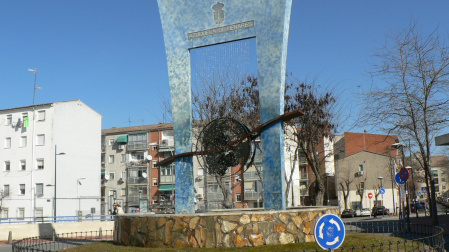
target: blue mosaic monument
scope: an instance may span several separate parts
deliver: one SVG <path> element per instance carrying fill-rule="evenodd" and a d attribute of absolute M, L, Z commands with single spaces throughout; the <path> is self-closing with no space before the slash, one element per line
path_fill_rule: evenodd
<path fill-rule="evenodd" d="M 258 78 L 260 98 L 261 124 L 284 113 L 284 87 L 289 27 L 292 0 L 222 0 L 218 1 L 200 0 L 181 1 L 177 0 L 158 0 L 166 50 L 173 115 L 173 121 L 175 144 L 175 155 L 192 151 L 192 115 L 190 50 L 201 47 L 251 38 L 256 38 Z M 282 121 L 279 121 L 262 132 L 264 189 L 265 210 L 286 210 L 284 170 L 284 131 Z M 194 192 L 193 161 L 191 156 L 175 159 L 176 213 L 194 213 Z"/>

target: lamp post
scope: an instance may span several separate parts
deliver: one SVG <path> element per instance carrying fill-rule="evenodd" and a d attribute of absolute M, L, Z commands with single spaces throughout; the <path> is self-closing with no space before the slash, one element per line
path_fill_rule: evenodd
<path fill-rule="evenodd" d="M 384 177 L 380 176 L 378 178 L 380 181 L 380 188 L 383 188 L 383 184 L 382 183 L 383 178 Z M 383 201 L 383 194 L 381 194 L 381 203 L 382 207 L 384 208 Z M 384 214 L 384 209 L 382 210 L 383 216 Z"/>
<path fill-rule="evenodd" d="M 330 173 L 326 173 L 326 190 L 327 194 L 326 192 L 327 196 L 327 206 L 329 206 L 329 191 L 328 180 L 330 175 L 331 177 L 331 174 Z"/>
<path fill-rule="evenodd" d="M 80 212 L 80 200 L 78 192 L 78 187 L 81 183 L 80 180 L 83 180 L 87 178 L 83 177 L 82 178 L 78 178 L 77 181 L 77 197 L 79 202 L 78 213 Z"/>
<path fill-rule="evenodd" d="M 54 203 L 53 201 L 54 207 L 54 220 L 56 221 L 57 212 L 56 208 L 57 190 L 57 156 L 60 155 L 64 155 L 67 153 L 61 152 L 62 153 L 57 153 L 57 145 L 55 145 L 55 161 L 54 178 Z M 49 186 L 48 184 L 47 186 Z"/>

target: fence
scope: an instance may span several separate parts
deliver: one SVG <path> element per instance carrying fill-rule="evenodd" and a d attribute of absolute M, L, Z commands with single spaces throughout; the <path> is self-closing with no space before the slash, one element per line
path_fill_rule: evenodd
<path fill-rule="evenodd" d="M 444 246 L 445 242 L 443 237 L 444 229 L 440 227 L 420 224 L 411 224 L 408 228 L 404 221 L 397 220 L 399 221 L 386 221 L 364 222 L 345 222 L 345 229 L 346 233 L 370 233 L 403 238 L 401 241 L 376 244 L 369 244 L 369 243 L 358 246 L 348 247 L 341 247 L 333 251 L 349 251 L 426 251 L 445 251 Z M 316 250 L 308 250 L 311 251 L 318 251 Z"/>
<path fill-rule="evenodd" d="M 93 221 L 114 221 L 114 215 L 93 215 L 89 214 L 84 216 L 78 215 L 80 216 L 59 216 L 53 217 L 55 216 L 37 217 L 26 217 L 4 218 L 0 218 L 0 224 L 14 224 L 21 223 L 25 224 L 36 223 L 49 223 L 70 222 Z"/>
<path fill-rule="evenodd" d="M 57 251 L 77 246 L 84 245 L 95 242 L 102 241 L 113 241 L 113 230 L 102 230 L 101 229 L 97 231 L 81 232 L 77 232 L 58 234 L 53 233 L 52 237 L 32 237 L 23 239 L 17 242 L 12 245 L 12 252 L 31 251 Z"/>

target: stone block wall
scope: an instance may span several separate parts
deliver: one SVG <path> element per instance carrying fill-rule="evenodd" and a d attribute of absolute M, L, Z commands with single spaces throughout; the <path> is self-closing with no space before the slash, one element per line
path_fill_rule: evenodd
<path fill-rule="evenodd" d="M 178 248 L 187 247 L 201 248 L 206 247 L 233 247 L 256 246 L 275 244 L 282 244 L 302 242 L 311 242 L 315 240 L 313 232 L 315 224 L 319 217 L 328 213 L 339 215 L 339 207 L 311 207 L 280 211 L 256 211 L 220 212 L 197 214 L 174 214 L 170 215 L 140 214 L 127 214 L 116 216 L 114 238 L 117 243 L 126 246 L 153 247 L 174 247 Z"/>

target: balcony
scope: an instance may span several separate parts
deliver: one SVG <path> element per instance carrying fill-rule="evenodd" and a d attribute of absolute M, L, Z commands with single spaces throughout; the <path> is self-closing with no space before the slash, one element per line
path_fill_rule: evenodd
<path fill-rule="evenodd" d="M 263 193 L 261 193 L 253 191 L 245 191 L 244 194 L 244 200 L 257 200 L 259 198 L 260 201 L 262 198 Z"/>
<path fill-rule="evenodd" d="M 127 166 L 130 167 L 144 166 L 148 165 L 147 164 L 145 160 L 131 160 L 127 162 Z"/>
<path fill-rule="evenodd" d="M 164 139 L 159 141 L 159 150 L 160 152 L 169 151 L 174 151 L 174 139 Z"/>
<path fill-rule="evenodd" d="M 148 143 L 145 141 L 132 141 L 128 142 L 127 150 L 131 150 L 148 149 Z"/>
<path fill-rule="evenodd" d="M 174 184 L 175 180 L 175 176 L 173 175 L 161 175 L 160 178 L 160 184 Z"/>
<path fill-rule="evenodd" d="M 301 172 L 301 180 L 308 180 L 309 179 L 308 174 L 307 172 Z"/>
<path fill-rule="evenodd" d="M 248 181 L 249 180 L 259 180 L 261 179 L 258 174 L 257 172 L 244 172 L 243 175 L 244 180 Z M 263 172 L 260 173 L 262 178 L 263 178 Z"/>
<path fill-rule="evenodd" d="M 130 184 L 146 184 L 148 183 L 148 179 L 147 178 L 139 177 L 131 177 L 127 179 L 127 183 Z"/>
<path fill-rule="evenodd" d="M 133 206 L 139 206 L 140 200 L 141 199 L 148 199 L 148 195 L 146 194 L 141 194 L 140 196 L 138 195 L 128 195 L 128 205 Z"/>
<path fill-rule="evenodd" d="M 223 200 L 224 198 L 223 193 L 208 193 L 207 196 L 207 200 L 210 201 L 214 201 Z"/>

